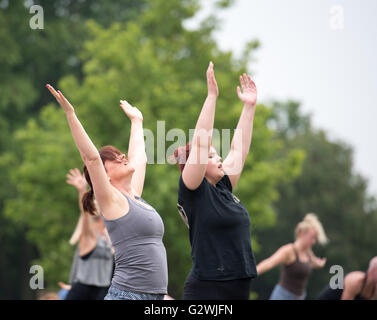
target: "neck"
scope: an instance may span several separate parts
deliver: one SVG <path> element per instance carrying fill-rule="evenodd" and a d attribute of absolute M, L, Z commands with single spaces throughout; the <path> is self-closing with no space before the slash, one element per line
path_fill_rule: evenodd
<path fill-rule="evenodd" d="M 205 177 L 209 183 L 216 187 L 216 185 L 219 180 L 218 178 L 217 180 L 211 177 L 205 176 Z"/>
<path fill-rule="evenodd" d="M 303 252 L 301 251 L 306 251 L 306 249 L 304 245 L 300 239 L 297 239 L 294 244 L 295 244 L 295 247 L 299 250 L 297 251 Z"/>
<path fill-rule="evenodd" d="M 132 187 L 131 182 L 127 179 L 128 180 L 118 181 L 111 182 L 111 183 L 115 188 L 121 192 L 121 193 L 126 194 L 130 196 L 133 196 Z"/>

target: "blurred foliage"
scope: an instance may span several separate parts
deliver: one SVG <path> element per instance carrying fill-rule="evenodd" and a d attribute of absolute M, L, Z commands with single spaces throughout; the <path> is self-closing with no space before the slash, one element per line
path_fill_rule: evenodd
<path fill-rule="evenodd" d="M 305 150 L 307 155 L 302 168 L 302 173 L 293 182 L 281 184 L 278 189 L 281 198 L 275 204 L 276 219 L 277 223 L 274 227 L 269 229 L 257 228 L 256 232 L 260 241 L 263 245 L 263 251 L 258 252 L 256 256 L 258 261 L 265 259 L 277 250 L 281 246 L 294 240 L 294 228 L 303 218 L 306 213 L 313 212 L 317 214 L 323 225 L 330 242 L 325 248 L 318 245 L 314 247 L 314 252 L 319 256 L 327 257 L 327 262 L 324 268 L 319 270 L 314 270 L 308 285 L 308 299 L 314 299 L 329 281 L 332 275 L 328 272 L 332 265 L 339 265 L 343 267 L 345 273 L 356 270 L 366 270 L 370 259 L 377 254 L 377 244 L 375 236 L 377 228 L 377 213 L 376 199 L 367 194 L 367 181 L 354 171 L 352 148 L 341 141 L 331 141 L 323 130 L 319 130 L 312 127 L 310 116 L 302 113 L 299 104 L 294 101 L 288 101 L 284 103 L 273 103 L 274 119 L 271 124 L 277 129 L 278 136 L 285 141 L 283 152 L 298 148 Z M 253 284 L 253 289 L 258 292 L 260 299 L 267 299 L 279 277 L 279 268 L 260 276 Z"/>
<path fill-rule="evenodd" d="M 242 60 L 235 60 L 230 52 L 221 52 L 210 35 L 216 26 L 208 23 L 196 30 L 188 31 L 183 28 L 182 22 L 193 15 L 197 9 L 196 1 L 150 1 L 150 7 L 132 21 L 114 23 L 109 27 L 105 27 L 92 20 L 85 25 L 89 37 L 79 55 L 82 66 L 82 76 L 74 73 L 62 77 L 58 86 L 76 107 L 76 111 L 88 133 L 98 148 L 106 144 L 112 144 L 123 150 L 127 149 L 129 134 L 129 122 L 117 105 L 122 98 L 139 107 L 144 115 L 144 127 L 154 131 L 156 163 L 157 159 L 157 146 L 162 143 L 160 138 L 157 142 L 157 120 L 164 120 L 166 133 L 173 128 L 183 128 L 188 138 L 188 130 L 194 127 L 207 92 L 205 74 L 209 60 L 215 61 L 216 75 L 220 91 L 220 96 L 217 106 L 216 128 L 235 128 L 243 106 L 238 100 L 236 90 L 239 74 L 245 71 L 248 56 Z M 77 207 L 75 191 L 65 183 L 65 174 L 70 168 L 83 166 L 74 144 L 63 112 L 55 105 L 51 96 L 51 103 L 42 108 L 36 118 L 29 119 L 14 135 L 22 155 L 18 166 L 10 168 L 11 183 L 16 189 L 16 195 L 6 201 L 6 215 L 14 221 L 28 226 L 27 239 L 38 247 L 40 258 L 36 262 L 43 266 L 48 284 L 54 287 L 58 281 L 67 279 L 73 251 L 67 241 L 77 220 Z M 287 181 L 299 174 L 304 152 L 296 149 L 282 157 L 276 156 L 282 145 L 266 125 L 272 114 L 268 107 L 261 105 L 257 107 L 252 152 L 246 163 L 243 176 L 235 193 L 239 195 L 251 213 L 253 226 L 272 225 L 274 220 L 273 201 L 278 198 L 277 185 L 283 181 Z M 163 217 L 166 231 L 164 241 L 167 249 L 169 268 L 169 291 L 172 296 L 180 297 L 186 275 L 191 267 L 188 233 L 178 214 L 176 207 L 179 171 L 176 166 L 165 164 L 150 164 L 148 168 L 143 197 L 153 205 Z M 166 142 L 164 152 L 170 143 Z M 254 238 L 256 249 L 258 244 Z"/>

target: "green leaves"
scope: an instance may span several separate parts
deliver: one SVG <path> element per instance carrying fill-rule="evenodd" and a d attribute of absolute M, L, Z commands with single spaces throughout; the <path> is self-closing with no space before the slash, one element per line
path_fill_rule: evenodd
<path fill-rule="evenodd" d="M 165 133 L 174 128 L 184 130 L 188 141 L 188 129 L 193 129 L 206 96 L 207 90 L 205 72 L 210 60 L 214 61 L 216 76 L 220 93 L 217 106 L 215 128 L 235 130 L 242 108 L 236 90 L 247 59 L 234 60 L 231 53 L 220 51 L 212 37 L 212 27 L 204 26 L 198 30 L 190 31 L 184 29 L 182 22 L 193 15 L 197 7 L 197 1 L 149 1 L 139 15 L 130 21 L 120 22 L 104 27 L 94 21 L 88 21 L 85 27 L 88 32 L 88 39 L 76 54 L 83 73 L 69 72 L 59 79 L 57 89 L 61 90 L 74 107 L 81 122 L 94 143 L 99 148 L 106 144 L 111 144 L 126 152 L 128 145 L 130 122 L 119 107 L 119 99 L 125 99 L 142 111 L 144 119 L 144 128 L 152 130 L 155 140 L 155 156 L 157 152 L 157 144 L 164 141 L 157 141 L 157 121 L 165 121 Z M 28 240 L 37 245 L 40 255 L 39 263 L 45 267 L 45 276 L 51 287 L 56 287 L 58 281 L 67 280 L 73 252 L 67 242 L 76 222 L 78 213 L 76 192 L 65 182 L 65 175 L 70 168 L 82 168 L 82 163 L 71 136 L 64 113 L 57 107 L 53 98 L 49 97 L 48 103 L 34 119 L 29 119 L 26 125 L 15 133 L 15 141 L 21 150 L 20 165 L 9 168 L 16 194 L 6 201 L 6 216 L 28 227 Z M 255 229 L 274 225 L 275 211 L 273 205 L 279 195 L 277 188 L 281 182 L 288 182 L 299 174 L 304 152 L 294 149 L 287 153 L 282 150 L 283 144 L 268 126 L 273 111 L 267 106 L 257 105 L 251 150 L 238 186 L 234 192 L 249 210 Z M 190 248 L 187 230 L 176 209 L 179 172 L 178 167 L 166 164 L 148 164 L 143 197 L 161 213 L 165 226 L 165 238 L 169 267 L 169 292 L 174 297 L 180 297 L 185 278 L 191 267 Z M 254 44 L 248 46 L 248 54 L 258 46 Z M 165 152 L 173 142 L 165 141 Z M 254 246 L 258 250 L 260 244 L 253 238 Z"/>

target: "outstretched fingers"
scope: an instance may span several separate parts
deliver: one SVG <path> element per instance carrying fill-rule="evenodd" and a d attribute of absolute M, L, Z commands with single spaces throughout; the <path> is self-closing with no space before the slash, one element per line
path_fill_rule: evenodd
<path fill-rule="evenodd" d="M 55 98 L 58 99 L 59 95 L 56 91 L 51 85 L 47 84 L 46 87 Z"/>
<path fill-rule="evenodd" d="M 244 90 L 246 88 L 246 84 L 242 75 L 240 77 L 240 82 L 242 90 Z"/>

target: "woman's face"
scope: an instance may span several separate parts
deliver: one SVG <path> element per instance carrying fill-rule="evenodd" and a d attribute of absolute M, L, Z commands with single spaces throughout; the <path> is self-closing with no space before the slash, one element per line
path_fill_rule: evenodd
<path fill-rule="evenodd" d="M 309 229 L 300 233 L 300 238 L 302 242 L 306 248 L 312 248 L 315 244 L 317 241 L 317 237 L 318 235 L 315 229 L 313 228 L 311 228 Z"/>
<path fill-rule="evenodd" d="M 217 154 L 216 150 L 212 145 L 209 151 L 209 153 L 208 162 L 205 176 L 210 178 L 215 181 L 219 181 L 224 176 L 224 172 L 222 166 L 222 158 Z"/>
<path fill-rule="evenodd" d="M 110 180 L 111 181 L 117 181 L 121 180 L 125 177 L 130 176 L 134 173 L 135 170 L 125 155 L 126 154 L 122 154 L 118 156 L 117 155 L 117 159 L 112 161 L 109 160 L 105 161 L 104 167 Z"/>

